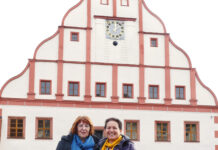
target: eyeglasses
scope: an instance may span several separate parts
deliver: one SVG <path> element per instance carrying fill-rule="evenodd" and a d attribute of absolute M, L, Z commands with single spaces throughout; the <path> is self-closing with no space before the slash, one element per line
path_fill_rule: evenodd
<path fill-rule="evenodd" d="M 78 128 L 84 128 L 82 127 L 89 128 L 90 128 L 90 125 L 88 124 L 78 124 Z"/>

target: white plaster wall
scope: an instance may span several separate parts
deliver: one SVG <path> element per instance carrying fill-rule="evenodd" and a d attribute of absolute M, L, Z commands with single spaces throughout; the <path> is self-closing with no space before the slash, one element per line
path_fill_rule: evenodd
<path fill-rule="evenodd" d="M 46 42 L 41 46 L 37 52 L 36 57 L 36 59 L 42 59 L 53 60 L 57 60 L 58 58 L 58 54 L 59 38 L 59 34 L 56 35 L 56 36 Z"/>
<path fill-rule="evenodd" d="M 189 67 L 189 65 L 187 57 L 180 51 L 176 48 L 170 43 L 169 44 L 169 48 L 170 62 L 170 66 L 173 67 L 187 67 L 185 68 Z"/>
<path fill-rule="evenodd" d="M 129 6 L 121 6 L 121 0 L 118 0 L 117 3 L 117 16 L 121 17 L 132 18 L 137 18 L 137 22 L 138 20 L 138 1 L 136 0 L 129 0 Z"/>
<path fill-rule="evenodd" d="M 91 78 L 92 76 L 91 83 L 91 91 L 92 101 L 98 101 L 107 102 L 111 101 L 112 91 L 112 66 L 95 65 L 92 65 L 91 68 Z M 106 97 L 97 97 L 95 96 L 96 92 L 96 82 L 105 82 L 106 84 Z"/>
<path fill-rule="evenodd" d="M 147 65 L 160 66 L 164 66 L 165 64 L 165 43 L 164 36 L 160 35 L 152 35 L 144 34 L 144 54 L 145 64 Z M 151 47 L 150 40 L 152 38 L 157 38 L 158 42 L 158 47 Z"/>
<path fill-rule="evenodd" d="M 86 27 L 87 25 L 87 0 L 83 0 L 83 1 L 79 6 L 72 10 L 70 12 L 65 19 L 64 24 L 64 26 L 82 27 Z"/>
<path fill-rule="evenodd" d="M 78 100 L 82 101 L 84 99 L 85 91 L 85 65 L 81 64 L 75 64 L 65 63 L 63 67 L 63 93 L 64 95 L 63 99 L 66 100 Z M 68 82 L 71 81 L 79 82 L 79 92 L 80 90 L 79 96 L 68 96 Z"/>
<path fill-rule="evenodd" d="M 118 67 L 118 93 L 119 101 L 122 102 L 128 102 L 132 103 L 131 102 L 135 103 L 138 102 L 139 92 L 139 69 L 135 67 Z M 133 84 L 133 98 L 123 98 L 123 83 L 128 84 Z"/>
<path fill-rule="evenodd" d="M 54 99 L 56 98 L 55 95 L 57 92 L 57 63 L 43 62 L 36 62 L 35 67 L 35 98 L 38 99 Z M 40 80 L 51 80 L 51 95 L 40 95 L 39 92 L 40 84 Z"/>
<path fill-rule="evenodd" d="M 207 113 L 174 112 L 156 111 L 137 110 L 133 110 L 129 109 L 128 111 L 120 109 L 91 108 L 73 108 L 63 107 L 65 108 L 57 107 L 35 107 L 13 106 L 5 105 L 0 107 L 3 109 L 2 124 L 2 136 L 0 144 L 0 149 L 5 150 L 21 150 L 25 149 L 28 150 L 51 149 L 55 149 L 59 140 L 60 140 L 62 135 L 68 134 L 73 122 L 77 116 L 82 115 L 88 115 L 93 122 L 94 126 L 104 126 L 104 122 L 106 118 L 113 117 L 118 117 L 124 124 L 124 120 L 139 120 L 140 126 L 140 142 L 134 142 L 136 149 L 140 150 L 147 149 L 151 149 L 155 150 L 159 149 L 170 150 L 185 150 L 183 149 L 190 150 L 196 149 L 201 150 L 212 150 L 215 144 L 214 131 L 215 126 L 213 116 L 217 116 L 217 114 Z M 26 132 L 25 139 L 7 139 L 7 124 L 8 116 L 26 116 Z M 35 117 L 53 117 L 53 140 L 35 140 Z M 184 121 L 195 121 L 199 122 L 200 134 L 200 142 L 195 143 L 191 142 L 187 143 L 184 142 Z M 170 121 L 170 128 L 171 142 L 155 142 L 154 138 L 155 126 L 155 121 Z"/>
<path fill-rule="evenodd" d="M 202 86 L 196 78 L 195 82 L 196 80 L 196 99 L 198 100 L 197 103 L 199 105 L 208 105 L 215 106 L 215 102 L 214 98 L 210 92 L 206 89 L 203 87 Z"/>
<path fill-rule="evenodd" d="M 189 100 L 191 99 L 190 94 L 190 71 L 188 70 L 178 70 L 174 69 L 176 70 L 171 69 L 170 74 L 171 78 L 170 82 L 171 80 L 171 98 L 173 99 L 172 103 L 175 104 L 190 104 Z M 185 100 L 177 100 L 175 97 L 175 86 L 185 86 Z"/>
<path fill-rule="evenodd" d="M 118 44 L 117 46 L 112 45 L 114 40 L 106 39 L 105 30 L 106 32 L 105 24 L 105 20 L 103 19 L 96 19 L 95 22 L 92 33 L 92 42 L 91 47 L 92 45 L 91 54 L 91 60 L 95 62 L 117 63 L 130 64 L 138 64 L 139 62 L 139 57 L 138 34 L 137 25 L 135 22 L 129 21 L 125 21 L 124 25 L 125 33 L 125 40 L 115 40 L 119 43 Z"/>
<path fill-rule="evenodd" d="M 63 60 L 72 61 L 85 61 L 86 57 L 86 31 L 84 30 L 69 29 L 65 29 L 64 32 L 64 38 L 63 55 Z M 71 41 L 71 32 L 78 32 L 79 34 L 79 41 Z"/>
<path fill-rule="evenodd" d="M 164 103 L 165 93 L 165 71 L 164 69 L 152 68 L 146 68 L 145 71 L 145 91 L 146 103 Z M 149 85 L 159 85 L 159 99 L 149 99 Z"/>
<path fill-rule="evenodd" d="M 13 80 L 7 84 L 7 85 L 4 89 L 2 93 L 2 97 L 20 98 L 27 98 L 27 96 L 29 85 L 29 69 L 27 69 L 25 73 L 19 77 L 17 79 Z"/>
<path fill-rule="evenodd" d="M 164 33 L 164 29 L 163 26 L 159 20 L 153 16 L 143 7 L 143 16 L 142 14 L 143 18 L 143 31 L 146 32 L 151 32 Z"/>
<path fill-rule="evenodd" d="M 112 16 L 113 14 L 113 9 L 112 5 L 113 7 L 113 2 L 110 0 L 109 1 L 109 5 L 104 5 L 100 4 L 100 0 L 98 0 L 96 3 L 96 0 L 91 0 L 92 4 L 91 6 L 91 10 L 93 15 L 108 16 Z"/>

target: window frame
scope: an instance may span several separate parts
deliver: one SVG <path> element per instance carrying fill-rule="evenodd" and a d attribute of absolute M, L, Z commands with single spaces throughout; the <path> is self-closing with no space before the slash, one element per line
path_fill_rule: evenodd
<path fill-rule="evenodd" d="M 106 82 L 96 82 L 95 87 L 95 97 L 106 97 L 106 93 L 107 87 L 106 89 L 107 85 L 106 87 Z M 100 84 L 100 96 L 97 96 L 97 85 Z M 101 86 L 104 85 L 104 96 L 101 96 Z"/>
<path fill-rule="evenodd" d="M 103 132 L 102 138 L 106 137 L 104 126 L 94 126 L 94 132 L 95 134 L 95 130 L 102 130 Z"/>
<path fill-rule="evenodd" d="M 184 142 L 196 142 L 200 142 L 200 131 L 199 122 L 197 121 L 184 121 Z M 191 125 L 195 124 L 196 126 L 196 141 L 189 140 L 189 141 L 186 139 L 186 126 L 187 124 L 191 124 Z"/>
<path fill-rule="evenodd" d="M 150 38 L 150 47 L 158 47 L 158 38 Z M 156 45 L 154 45 L 153 46 L 152 41 L 156 41 Z"/>
<path fill-rule="evenodd" d="M 127 132 L 126 128 L 126 124 L 129 123 L 136 123 L 137 125 L 137 132 L 136 130 L 137 138 L 135 139 L 131 139 L 131 137 L 128 137 L 133 141 L 140 141 L 140 120 L 124 120 L 124 134 L 125 136 Z"/>
<path fill-rule="evenodd" d="M 148 88 L 148 95 L 149 99 L 159 99 L 159 85 L 149 85 Z M 157 88 L 157 98 L 151 97 L 150 92 L 150 87 L 158 87 Z M 152 96 L 154 96 L 154 91 L 153 94 Z M 155 88 L 153 88 L 153 89 L 154 89 Z"/>
<path fill-rule="evenodd" d="M 10 139 L 25 139 L 25 135 L 26 123 L 26 118 L 25 117 L 21 117 L 15 116 L 16 117 L 10 116 L 8 116 L 8 121 L 7 130 L 8 128 L 7 133 L 7 138 Z M 18 136 L 14 137 L 11 137 L 10 134 L 11 132 L 10 131 L 11 127 L 10 129 L 10 123 L 12 119 L 17 119 L 15 120 L 22 119 L 23 121 L 23 126 L 22 130 L 23 128 L 22 137 L 16 137 Z"/>
<path fill-rule="evenodd" d="M 69 81 L 68 84 L 68 96 L 75 96 L 80 96 L 80 82 L 78 81 Z M 74 85 L 73 88 L 73 94 L 71 95 L 70 92 L 70 86 L 71 82 L 73 84 L 78 84 L 78 92 L 77 90 L 78 94 L 79 95 L 75 95 L 74 90 Z"/>
<path fill-rule="evenodd" d="M 106 0 L 106 3 L 103 2 L 103 0 L 100 0 L 100 4 L 103 5 L 109 5 L 109 0 Z"/>
<path fill-rule="evenodd" d="M 128 98 L 133 99 L 134 97 L 134 85 L 129 83 L 123 83 L 122 88 L 122 93 L 123 91 L 122 96 L 124 98 Z M 125 94 L 124 91 L 124 86 L 127 86 L 127 95 L 128 93 L 128 87 L 131 86 L 132 87 L 131 96 L 132 97 L 125 97 L 124 94 Z"/>
<path fill-rule="evenodd" d="M 79 41 L 79 32 L 71 32 L 70 35 L 70 41 L 80 42 Z M 75 41 L 72 37 L 72 35 L 77 35 L 77 39 Z"/>
<path fill-rule="evenodd" d="M 171 142 L 171 138 L 170 125 L 170 121 L 155 121 L 155 142 Z M 167 136 L 168 134 L 167 139 L 168 140 L 158 140 L 158 139 L 157 135 L 158 137 L 157 129 L 157 124 L 159 123 L 164 124 L 162 123 L 167 123 Z"/>
<path fill-rule="evenodd" d="M 122 6 L 130 7 L 129 6 L 129 0 L 126 0 L 127 2 L 126 6 L 124 3 L 123 5 L 123 0 L 120 0 L 121 7 Z"/>
<path fill-rule="evenodd" d="M 186 98 L 186 87 L 182 85 L 176 85 L 175 88 L 175 99 L 178 100 L 185 100 Z M 183 98 L 177 98 L 177 90 L 176 89 L 178 88 L 183 88 Z M 179 95 L 180 95 L 180 94 L 179 93 Z"/>
<path fill-rule="evenodd" d="M 39 94 L 42 95 L 51 95 L 52 91 L 52 81 L 50 80 L 46 80 L 42 79 L 41 81 L 40 79 L 40 83 Z M 42 86 L 42 82 L 50 82 L 50 87 L 49 91 L 50 89 L 49 93 L 45 93 L 47 92 L 43 93 L 42 92 L 41 90 Z M 46 88 L 45 86 L 45 90 L 46 92 Z"/>
<path fill-rule="evenodd" d="M 45 139 L 46 140 L 53 139 L 53 118 L 49 117 L 36 117 L 35 122 L 36 120 L 35 125 L 35 139 Z M 38 128 L 39 130 L 38 125 L 38 121 L 40 120 L 50 120 L 50 134 L 49 138 L 44 137 L 40 138 L 42 137 L 38 137 Z M 42 128 L 44 129 L 44 127 Z M 42 131 L 44 132 L 44 130 Z"/>

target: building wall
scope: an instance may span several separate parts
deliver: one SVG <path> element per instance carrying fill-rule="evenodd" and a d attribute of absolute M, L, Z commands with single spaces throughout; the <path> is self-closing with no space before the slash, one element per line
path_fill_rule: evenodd
<path fill-rule="evenodd" d="M 78 115 L 88 115 L 93 122 L 94 126 L 104 126 L 104 120 L 109 117 L 119 116 L 119 118 L 124 125 L 124 120 L 139 120 L 140 128 L 140 141 L 134 141 L 136 149 L 156 149 L 160 148 L 172 150 L 176 149 L 181 150 L 185 149 L 190 150 L 196 149 L 203 150 L 211 150 L 217 142 L 212 135 L 217 128 L 215 130 L 214 117 L 215 113 L 207 113 L 185 112 L 176 112 L 140 110 L 130 110 L 120 109 L 88 108 L 75 108 L 67 107 L 63 108 L 59 107 L 43 107 L 39 106 L 35 107 L 29 106 L 0 106 L 4 111 L 2 118 L 2 136 L 0 144 L 0 149 L 4 149 L 11 150 L 16 148 L 18 150 L 22 150 L 25 144 L 25 149 L 29 149 L 36 150 L 46 147 L 48 149 L 55 149 L 62 135 L 68 134 L 73 122 Z M 7 139 L 7 121 L 9 116 L 22 116 L 26 118 L 25 139 Z M 50 140 L 43 140 L 35 139 L 35 117 L 53 117 L 53 138 Z M 194 121 L 199 122 L 200 136 L 200 142 L 196 143 L 190 142 L 184 142 L 184 121 Z M 170 121 L 170 142 L 155 142 L 155 121 Z M 16 111 L 16 114 L 13 113 Z"/>
<path fill-rule="evenodd" d="M 173 150 L 187 149 L 210 150 L 218 143 L 214 137 L 214 133 L 218 128 L 214 121 L 217 115 L 217 107 L 218 103 L 215 94 L 201 82 L 196 71 L 192 66 L 190 59 L 186 53 L 171 40 L 161 19 L 149 10 L 143 0 L 129 0 L 127 6 L 122 6 L 122 1 L 108 0 L 109 4 L 102 4 L 100 0 L 80 0 L 80 2 L 67 11 L 63 18 L 62 23 L 57 32 L 47 39 L 41 42 L 35 51 L 34 55 L 23 72 L 7 81 L 0 91 L 0 110 L 2 110 L 2 122 L 0 119 L 1 135 L 0 149 L 10 150 L 15 149 L 31 149 L 36 150 L 44 148 L 54 150 L 62 135 L 68 133 L 74 119 L 79 115 L 88 115 L 93 121 L 95 126 L 103 126 L 105 118 L 117 116 L 124 123 L 125 120 L 132 120 L 139 121 L 140 125 L 140 141 L 134 141 L 137 149 L 160 149 L 158 148 Z M 25 139 L 7 139 L 8 116 L 17 116 L 26 118 L 26 132 Z M 49 140 L 43 140 L 35 139 L 35 117 L 49 117 L 53 118 L 53 138 Z M 106 26 L 105 20 L 115 20 L 124 21 L 125 37 L 123 40 L 116 40 L 118 43 L 117 47 L 113 45 L 113 40 L 107 39 L 105 34 Z M 200 142 L 184 142 L 184 121 L 194 121 L 199 122 L 200 128 Z M 155 142 L 155 121 L 170 121 L 170 142 Z M 51 81 L 51 94 L 46 95 L 40 94 L 40 80 Z M 68 85 L 71 81 L 79 83 L 79 96 L 69 96 L 68 91 Z M 105 83 L 106 88 L 105 97 L 96 97 L 96 83 Z M 133 97 L 129 98 L 123 98 L 123 84 L 133 85 Z M 185 98 L 179 100 L 175 98 L 175 86 L 182 86 L 185 90 Z M 158 99 L 151 99 L 149 96 L 149 85 L 158 86 Z M 154 47 L 151 46 L 151 38 L 157 39 L 158 46 Z M 78 40 L 74 42 L 71 38 L 72 33 L 78 34 Z"/>

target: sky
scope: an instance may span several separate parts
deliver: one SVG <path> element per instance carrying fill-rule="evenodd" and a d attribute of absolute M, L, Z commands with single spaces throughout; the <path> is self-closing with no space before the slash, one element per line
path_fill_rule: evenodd
<path fill-rule="evenodd" d="M 32 59 L 35 50 L 39 43 L 52 35 L 57 31 L 58 27 L 61 23 L 63 17 L 66 12 L 80 0 L 4 0 L 0 0 L 0 89 L 6 81 L 22 72 L 28 63 L 28 59 Z M 218 1 L 216 0 L 144 0 L 151 11 L 161 18 L 165 25 L 168 33 L 173 41 L 188 54 L 191 60 L 193 68 L 196 68 L 201 81 L 215 93 L 218 98 L 218 20 Z"/>

